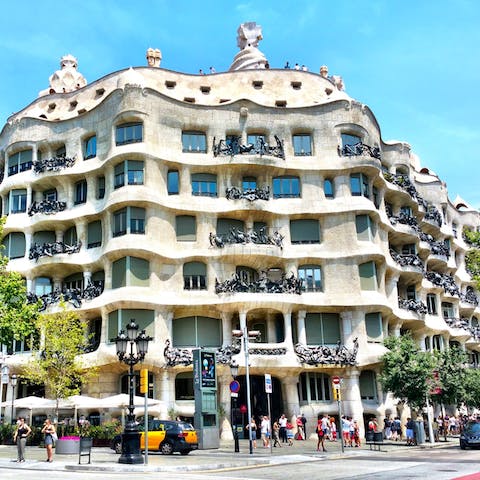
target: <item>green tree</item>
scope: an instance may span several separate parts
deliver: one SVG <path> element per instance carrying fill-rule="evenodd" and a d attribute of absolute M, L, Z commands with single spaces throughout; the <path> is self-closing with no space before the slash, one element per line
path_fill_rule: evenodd
<path fill-rule="evenodd" d="M 431 386 L 429 381 L 433 376 L 436 365 L 435 357 L 430 352 L 422 352 L 409 333 L 398 337 L 391 336 L 385 339 L 384 343 L 389 351 L 382 357 L 383 363 L 383 369 L 379 378 L 384 390 L 392 392 L 398 398 L 408 403 L 411 407 L 418 408 L 422 407 L 425 403 L 426 397 L 430 390 Z"/>
<path fill-rule="evenodd" d="M 55 313 L 42 314 L 38 317 L 37 326 L 42 338 L 39 349 L 34 351 L 31 359 L 21 373 L 22 377 L 36 384 L 44 384 L 47 394 L 57 400 L 57 417 L 59 400 L 79 393 L 81 384 L 88 381 L 92 376 L 96 374 L 96 370 L 86 366 L 82 362 L 82 355 L 89 343 L 86 324 L 79 319 L 75 312 L 68 310 L 63 302 L 59 311 Z"/>
<path fill-rule="evenodd" d="M 480 290 L 480 232 L 473 231 L 468 229 L 464 229 L 463 233 L 463 237 L 466 243 L 472 247 L 467 252 L 465 256 L 466 269 L 469 273 L 475 282 L 477 290 Z"/>
<path fill-rule="evenodd" d="M 471 408 L 480 408 L 480 368 L 467 368 L 465 373 L 464 386 L 465 391 L 464 400 L 465 405 Z"/>
<path fill-rule="evenodd" d="M 10 345 L 14 339 L 19 340 L 28 339 L 35 331 L 35 320 L 38 314 L 38 305 L 27 303 L 27 293 L 25 281 L 19 273 L 10 271 L 7 268 L 9 259 L 1 253 L 4 248 L 2 244 L 0 252 L 0 344 Z M 5 221 L 5 217 L 0 219 L 0 238 L 3 237 L 3 228 Z"/>

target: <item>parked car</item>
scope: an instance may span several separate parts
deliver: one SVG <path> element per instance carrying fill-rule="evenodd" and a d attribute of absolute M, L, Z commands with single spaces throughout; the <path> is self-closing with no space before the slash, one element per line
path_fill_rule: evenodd
<path fill-rule="evenodd" d="M 465 425 L 463 430 L 459 438 L 460 444 L 460 448 L 463 450 L 469 447 L 480 447 L 480 421 L 470 421 Z"/>
<path fill-rule="evenodd" d="M 148 451 L 159 451 L 163 454 L 168 455 L 177 452 L 183 455 L 187 455 L 193 450 L 198 449 L 198 440 L 197 433 L 193 426 L 187 422 L 166 420 L 153 420 L 149 422 L 148 437 Z M 111 448 L 117 453 L 122 453 L 121 435 L 116 435 L 112 441 Z M 139 425 L 139 430 L 141 431 L 140 444 L 141 450 L 145 450 L 145 435 L 143 425 Z"/>

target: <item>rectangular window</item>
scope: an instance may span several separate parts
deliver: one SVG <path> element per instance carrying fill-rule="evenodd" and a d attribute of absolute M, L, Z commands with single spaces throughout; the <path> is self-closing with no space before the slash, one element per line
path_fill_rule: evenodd
<path fill-rule="evenodd" d="M 130 223 L 130 234 L 145 234 L 145 209 L 136 207 L 129 207 Z"/>
<path fill-rule="evenodd" d="M 185 153 L 206 153 L 206 135 L 202 132 L 182 132 L 182 151 Z"/>
<path fill-rule="evenodd" d="M 357 215 L 355 219 L 356 223 L 356 231 L 358 240 L 363 241 L 373 241 L 375 236 L 375 224 L 369 215 Z"/>
<path fill-rule="evenodd" d="M 144 185 L 144 161 L 139 161 L 127 160 L 128 168 L 128 185 Z"/>
<path fill-rule="evenodd" d="M 192 195 L 197 196 L 217 197 L 217 177 L 213 174 L 199 173 L 191 175 L 192 190 Z"/>
<path fill-rule="evenodd" d="M 177 241 L 196 241 L 196 217 L 192 216 L 181 215 L 176 217 L 176 235 Z"/>
<path fill-rule="evenodd" d="M 378 285 L 377 280 L 377 271 L 375 262 L 371 261 L 359 265 L 360 286 L 362 290 L 377 290 Z"/>
<path fill-rule="evenodd" d="M 333 181 L 330 179 L 325 179 L 324 182 L 324 193 L 326 198 L 334 198 L 334 188 Z"/>
<path fill-rule="evenodd" d="M 412 209 L 410 206 L 401 206 L 400 209 L 400 213 L 407 217 L 411 217 L 413 216 Z"/>
<path fill-rule="evenodd" d="M 375 400 L 377 397 L 376 379 L 375 372 L 369 370 L 361 372 L 359 379 L 359 383 L 360 395 L 362 400 Z"/>
<path fill-rule="evenodd" d="M 247 144 L 249 145 L 253 145 L 259 147 L 264 144 L 266 143 L 266 136 L 263 134 L 259 134 L 251 133 L 247 135 Z"/>
<path fill-rule="evenodd" d="M 103 199 L 105 196 L 105 178 L 104 176 L 100 176 L 98 177 L 97 178 L 97 199 Z"/>
<path fill-rule="evenodd" d="M 20 232 L 12 232 L 5 237 L 2 242 L 3 246 L 5 247 L 4 252 L 5 256 L 11 259 L 19 258 L 24 257 L 26 248 L 26 242 L 25 235 Z"/>
<path fill-rule="evenodd" d="M 277 177 L 273 179 L 273 198 L 300 198 L 300 181 L 298 177 L 282 176 L 284 177 Z"/>
<path fill-rule="evenodd" d="M 312 156 L 312 145 L 311 138 L 310 134 L 298 134 L 293 136 L 293 148 L 295 156 Z"/>
<path fill-rule="evenodd" d="M 97 147 L 96 142 L 96 137 L 95 135 L 88 138 L 84 141 L 84 150 L 83 154 L 84 156 L 84 160 L 87 160 L 95 157 L 96 155 L 96 151 Z"/>
<path fill-rule="evenodd" d="M 307 244 L 320 243 L 320 229 L 318 220 L 310 219 L 302 219 L 298 220 L 291 220 L 290 224 L 291 244 Z"/>
<path fill-rule="evenodd" d="M 114 213 L 113 230 L 113 237 L 117 237 L 119 236 L 126 235 L 127 231 L 127 209 L 125 208 Z"/>
<path fill-rule="evenodd" d="M 401 253 L 405 255 L 406 254 L 416 254 L 416 244 L 412 243 L 413 244 L 406 244 L 402 246 Z"/>
<path fill-rule="evenodd" d="M 455 309 L 453 304 L 449 302 L 442 302 L 441 305 L 443 318 L 455 318 Z"/>
<path fill-rule="evenodd" d="M 112 288 L 118 288 L 132 286 L 149 286 L 149 262 L 146 260 L 141 258 L 126 256 L 112 263 Z"/>
<path fill-rule="evenodd" d="M 100 220 L 92 222 L 88 224 L 87 233 L 87 248 L 93 248 L 101 246 L 102 242 L 102 225 Z"/>
<path fill-rule="evenodd" d="M 298 276 L 302 281 L 302 290 L 306 292 L 320 292 L 323 290 L 322 281 L 321 267 L 316 265 L 305 265 L 298 268 Z"/>
<path fill-rule="evenodd" d="M 350 174 L 350 180 L 351 192 L 352 196 L 363 196 L 367 198 L 370 198 L 369 186 L 369 182 L 368 177 L 360 173 Z"/>
<path fill-rule="evenodd" d="M 251 177 L 250 176 L 246 177 L 242 177 L 242 186 L 243 192 L 247 191 L 248 190 L 255 190 L 257 187 L 257 181 L 255 177 Z"/>
<path fill-rule="evenodd" d="M 119 125 L 116 129 L 116 146 L 123 145 L 132 143 L 143 142 L 143 123 L 129 123 L 127 124 Z"/>
<path fill-rule="evenodd" d="M 172 171 L 168 171 L 167 178 L 167 190 L 169 195 L 178 195 L 179 193 L 179 173 L 176 169 Z"/>
<path fill-rule="evenodd" d="M 108 318 L 108 341 L 116 337 L 121 330 L 125 331 L 126 327 L 132 318 L 133 318 L 139 327 L 139 331 L 145 330 L 147 335 L 154 337 L 155 312 L 153 310 L 139 309 L 121 309 L 109 313 Z"/>
<path fill-rule="evenodd" d="M 43 196 L 44 200 L 51 202 L 56 202 L 57 200 L 57 193 L 56 189 L 51 189 L 53 190 L 47 190 L 43 192 Z"/>
<path fill-rule="evenodd" d="M 369 342 L 381 343 L 383 339 L 382 316 L 378 311 L 373 313 L 369 313 L 365 314 L 365 324 L 366 328 L 367 338 Z"/>
<path fill-rule="evenodd" d="M 335 313 L 307 313 L 305 321 L 307 344 L 310 345 L 336 345 L 341 340 L 339 315 Z"/>
<path fill-rule="evenodd" d="M 86 179 L 76 183 L 75 186 L 75 199 L 74 204 L 76 205 L 84 203 L 86 203 L 87 199 L 87 183 Z"/>
<path fill-rule="evenodd" d="M 8 176 L 9 176 L 32 169 L 32 149 L 27 149 L 29 150 L 24 150 L 16 153 L 8 157 Z"/>
<path fill-rule="evenodd" d="M 427 308 L 428 314 L 435 315 L 437 314 L 437 302 L 436 295 L 434 294 L 429 293 L 426 297 Z"/>
<path fill-rule="evenodd" d="M 26 212 L 27 193 L 26 189 L 19 189 L 15 190 L 12 190 L 10 194 L 11 199 L 10 204 L 10 212 L 11 214 Z"/>
<path fill-rule="evenodd" d="M 124 186 L 125 184 L 125 163 L 123 162 L 115 166 L 114 171 L 114 188 L 116 189 Z"/>

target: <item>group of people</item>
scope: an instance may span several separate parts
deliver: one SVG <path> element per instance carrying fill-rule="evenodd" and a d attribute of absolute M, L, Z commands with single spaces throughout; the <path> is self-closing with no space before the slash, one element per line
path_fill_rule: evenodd
<path fill-rule="evenodd" d="M 16 462 L 21 463 L 25 462 L 25 452 L 27 440 L 32 433 L 32 429 L 26 422 L 24 417 L 19 417 L 16 423 L 16 427 L 13 436 L 13 440 L 17 447 L 17 458 Z M 47 456 L 46 462 L 53 462 L 53 448 L 56 437 L 56 429 L 50 419 L 46 419 L 44 423 L 41 432 L 44 436 L 44 443 L 46 448 Z"/>
<path fill-rule="evenodd" d="M 297 70 L 308 71 L 308 67 L 304 66 L 306 65 L 302 65 L 300 66 L 297 62 L 293 68 L 293 69 Z M 288 60 L 284 66 L 284 69 L 291 69 L 291 67 L 289 63 L 289 61 Z"/>
<path fill-rule="evenodd" d="M 334 417 L 326 414 L 318 416 L 316 432 L 318 437 L 317 446 L 317 451 L 327 451 L 325 447 L 325 440 L 336 442 L 338 437 L 337 432 L 337 425 Z M 341 416 L 342 436 L 341 442 L 342 440 L 344 447 L 361 447 L 360 432 L 360 428 L 357 421 L 350 416 Z"/>
<path fill-rule="evenodd" d="M 209 68 L 209 73 L 212 74 L 216 73 L 215 67 L 211 66 Z M 203 69 L 199 69 L 199 75 L 205 75 L 205 71 L 204 73 Z"/>

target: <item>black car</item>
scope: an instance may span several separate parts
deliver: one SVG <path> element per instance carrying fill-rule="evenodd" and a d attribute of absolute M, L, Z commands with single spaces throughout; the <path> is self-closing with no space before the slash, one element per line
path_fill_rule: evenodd
<path fill-rule="evenodd" d="M 480 447 L 480 421 L 469 421 L 464 427 L 459 439 L 460 443 L 460 447 L 463 451 L 468 447 Z"/>
<path fill-rule="evenodd" d="M 164 454 L 172 454 L 176 452 L 186 455 L 192 451 L 198 449 L 198 442 L 197 433 L 193 426 L 187 422 L 166 420 L 154 420 L 149 422 L 148 437 L 148 451 L 159 451 Z M 111 448 L 117 453 L 122 453 L 121 435 L 116 435 L 112 441 Z M 139 425 L 139 431 L 141 432 L 140 443 L 141 450 L 145 450 L 145 435 L 143 425 Z"/>

